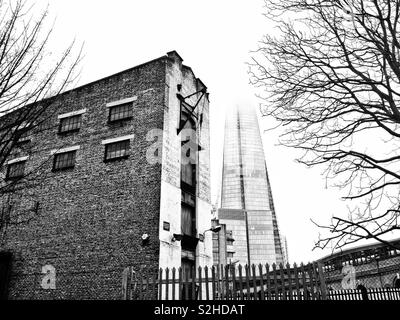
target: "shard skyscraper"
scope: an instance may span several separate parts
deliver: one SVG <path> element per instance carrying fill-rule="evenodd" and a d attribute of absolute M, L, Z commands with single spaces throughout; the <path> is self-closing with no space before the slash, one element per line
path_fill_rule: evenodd
<path fill-rule="evenodd" d="M 219 208 L 218 213 L 219 224 L 226 224 L 226 230 L 231 232 L 234 241 L 229 247 L 227 255 L 227 263 L 237 263 L 244 264 L 287 263 L 286 250 L 278 226 L 266 164 L 257 116 L 253 107 L 241 106 L 228 111 L 225 127 L 225 131 L 220 210 Z"/>

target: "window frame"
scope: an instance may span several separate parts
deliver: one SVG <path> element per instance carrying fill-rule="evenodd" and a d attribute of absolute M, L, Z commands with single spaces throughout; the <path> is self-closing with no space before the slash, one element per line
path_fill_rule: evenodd
<path fill-rule="evenodd" d="M 18 146 L 31 142 L 32 138 L 33 131 L 34 127 L 35 126 L 33 122 L 25 122 L 16 129 L 15 133 L 18 137 L 16 144 Z"/>
<path fill-rule="evenodd" d="M 54 154 L 52 171 L 55 172 L 70 170 L 75 168 L 76 160 L 76 156 L 77 150 L 71 150 L 69 151 L 62 152 L 56 153 Z M 74 154 L 73 161 L 73 165 L 68 166 L 59 168 L 56 168 L 57 158 L 59 156 L 64 155 L 66 154 Z"/>
<path fill-rule="evenodd" d="M 121 140 L 107 143 L 104 144 L 104 162 L 106 163 L 120 160 L 129 158 L 130 154 L 131 144 L 130 145 L 131 139 L 123 139 L 125 140 Z M 107 158 L 108 150 L 108 148 L 112 145 L 121 144 L 124 143 L 128 145 L 128 148 L 126 149 L 126 153 L 125 155 L 112 158 Z"/>
<path fill-rule="evenodd" d="M 25 174 L 25 168 L 27 160 L 21 160 L 19 161 L 18 161 L 10 163 L 7 164 L 7 168 L 5 180 L 15 180 L 23 178 Z M 24 165 L 23 166 L 22 174 L 15 176 L 10 176 L 10 170 L 12 166 L 18 165 L 20 164 Z"/>
<path fill-rule="evenodd" d="M 77 132 L 81 130 L 80 129 L 82 124 L 82 114 L 75 114 L 77 115 L 73 115 L 66 117 L 64 117 L 59 119 L 58 134 L 60 135 Z M 79 122 L 79 127 L 77 128 L 71 129 L 66 131 L 62 131 L 63 123 L 63 121 L 67 121 L 71 119 L 74 118 L 79 118 L 78 124 Z"/>
<path fill-rule="evenodd" d="M 108 122 L 109 124 L 116 123 L 127 120 L 131 120 L 133 117 L 133 102 L 126 102 L 124 103 L 123 103 L 115 105 L 108 107 Z M 129 115 L 122 118 L 115 119 L 111 119 L 112 114 L 112 110 L 118 109 L 119 108 L 128 108 L 128 112 L 126 113 Z M 126 112 L 122 111 L 124 112 L 115 113 L 118 114 L 123 114 Z"/>

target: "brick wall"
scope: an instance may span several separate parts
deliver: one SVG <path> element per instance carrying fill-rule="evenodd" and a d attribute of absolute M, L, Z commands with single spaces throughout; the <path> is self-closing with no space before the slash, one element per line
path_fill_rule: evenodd
<path fill-rule="evenodd" d="M 35 151 L 28 160 L 26 170 L 44 164 L 36 179 L 41 182 L 30 190 L 25 190 L 14 208 L 17 212 L 21 206 L 29 207 L 33 200 L 40 203 L 38 215 L 28 223 L 10 227 L 0 251 L 10 251 L 13 255 L 12 270 L 9 291 L 9 299 L 121 299 L 122 270 L 129 265 L 138 270 L 155 270 L 158 266 L 160 246 L 158 236 L 159 223 L 161 164 L 149 164 L 146 160 L 146 151 L 153 142 L 146 139 L 147 132 L 154 128 L 163 128 L 165 101 L 165 77 L 167 56 L 71 91 L 56 98 L 53 107 L 57 110 L 48 122 L 49 129 L 33 137 L 32 142 Z M 131 142 L 131 152 L 128 159 L 108 163 L 104 163 L 104 146 L 100 141 L 133 134 L 134 138 Z M 106 103 L 137 96 L 134 105 L 133 119 L 126 121 L 121 125 L 107 125 L 108 113 Z M 75 169 L 53 173 L 51 150 L 77 145 L 81 146 L 77 152 Z M 88 109 L 83 115 L 82 125 L 79 132 L 63 136 L 57 135 L 58 115 L 82 109 Z M 41 283 L 44 276 L 41 272 L 44 265 L 53 265 L 56 271 L 56 289 L 42 290 Z M 143 246 L 141 237 L 144 232 L 150 234 L 150 242 Z M 4 205 L 7 199 L 3 196 L 0 205 Z"/>

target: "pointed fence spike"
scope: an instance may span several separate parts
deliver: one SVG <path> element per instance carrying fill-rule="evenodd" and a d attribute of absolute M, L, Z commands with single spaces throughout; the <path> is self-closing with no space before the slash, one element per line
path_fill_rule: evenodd
<path fill-rule="evenodd" d="M 209 282 L 208 271 L 208 267 L 207 264 L 204 268 L 205 280 L 204 278 L 205 282 L 205 288 L 206 296 L 206 300 L 210 300 L 209 289 Z"/>
<path fill-rule="evenodd" d="M 267 294 L 267 299 L 270 300 L 271 300 L 271 286 L 270 271 L 270 267 L 268 263 L 267 262 L 265 266 L 266 268 L 266 274 L 267 280 L 266 278 Z"/>
<path fill-rule="evenodd" d="M 261 263 L 258 266 L 259 273 L 260 287 L 260 298 L 261 300 L 265 300 L 264 285 L 263 267 Z"/>
<path fill-rule="evenodd" d="M 244 300 L 243 287 L 243 283 L 242 270 L 242 266 L 240 263 L 238 266 L 239 285 L 239 289 L 240 299 L 243 300 Z"/>
<path fill-rule="evenodd" d="M 176 285 L 175 287 L 176 281 L 176 269 L 174 266 L 172 269 L 172 300 L 175 300 L 176 292 Z"/>

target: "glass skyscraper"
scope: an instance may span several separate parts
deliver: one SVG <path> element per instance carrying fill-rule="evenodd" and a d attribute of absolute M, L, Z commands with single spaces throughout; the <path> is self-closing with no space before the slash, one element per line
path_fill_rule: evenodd
<path fill-rule="evenodd" d="M 276 216 L 261 137 L 256 113 L 253 108 L 241 106 L 229 111 L 226 118 L 221 193 L 221 207 L 218 211 L 219 222 L 226 225 L 226 230 L 231 232 L 234 239 L 233 248 L 227 255 L 227 263 L 251 264 L 280 263 L 286 263 L 285 254 Z"/>

